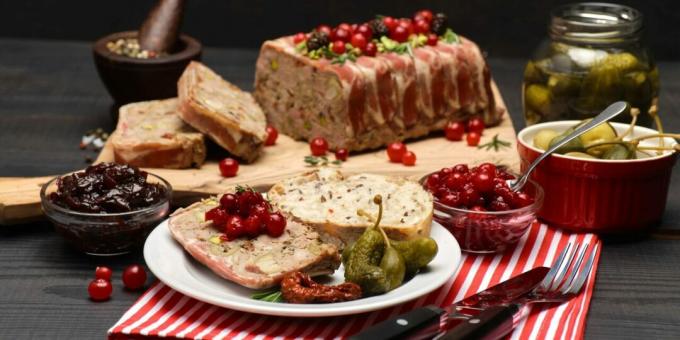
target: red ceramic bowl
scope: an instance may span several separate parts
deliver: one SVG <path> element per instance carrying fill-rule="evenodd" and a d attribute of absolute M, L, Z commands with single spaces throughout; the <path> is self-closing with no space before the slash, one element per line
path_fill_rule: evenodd
<path fill-rule="evenodd" d="M 617 233 L 637 231 L 656 224 L 661 220 L 665 207 L 672 169 L 677 157 L 677 152 L 665 152 L 661 155 L 633 160 L 589 160 L 561 155 L 552 155 L 542 162 L 532 173 L 531 178 L 541 185 L 545 193 L 545 202 L 537 215 L 549 224 L 579 232 Z M 528 167 L 543 151 L 533 146 L 533 137 L 539 130 L 548 129 L 563 131 L 579 122 L 577 121 L 557 121 L 534 125 L 521 130 L 518 136 L 518 150 L 521 160 L 521 170 L 525 171 Z M 653 134 L 657 131 L 637 126 L 630 138 Z M 611 123 L 619 134 L 628 128 L 629 124 Z M 648 139 L 643 145 L 658 145 L 658 139 Z M 676 141 L 671 138 L 665 138 L 663 142 L 667 145 L 675 145 Z"/>

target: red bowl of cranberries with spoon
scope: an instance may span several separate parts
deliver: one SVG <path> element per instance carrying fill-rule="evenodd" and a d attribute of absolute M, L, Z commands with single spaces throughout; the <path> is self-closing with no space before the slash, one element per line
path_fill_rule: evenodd
<path fill-rule="evenodd" d="M 423 177 L 420 182 L 434 197 L 434 214 L 433 219 L 449 230 L 457 240 L 463 250 L 475 253 L 488 253 L 501 252 L 515 244 L 522 238 L 536 218 L 537 213 L 543 203 L 544 196 L 542 188 L 536 183 L 530 180 L 519 192 L 512 192 L 507 183 L 507 179 L 515 179 L 515 175 L 502 168 L 490 163 L 484 163 L 470 168 L 463 163 L 431 173 Z"/>

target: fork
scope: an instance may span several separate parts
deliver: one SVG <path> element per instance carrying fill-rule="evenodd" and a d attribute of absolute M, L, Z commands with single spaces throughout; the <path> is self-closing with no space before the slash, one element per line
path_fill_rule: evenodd
<path fill-rule="evenodd" d="M 470 339 L 498 339 L 511 332 L 515 324 L 523 315 L 527 314 L 529 305 L 536 303 L 563 303 L 578 295 L 585 283 L 593 267 L 598 245 L 593 246 L 584 265 L 583 261 L 588 251 L 589 246 L 587 242 L 582 248 L 578 242 L 573 246 L 569 243 L 554 262 L 542 282 L 533 290 L 529 293 L 507 305 L 496 306 L 486 309 L 475 317 L 465 321 L 452 329 L 447 333 L 437 339 L 455 340 Z"/>

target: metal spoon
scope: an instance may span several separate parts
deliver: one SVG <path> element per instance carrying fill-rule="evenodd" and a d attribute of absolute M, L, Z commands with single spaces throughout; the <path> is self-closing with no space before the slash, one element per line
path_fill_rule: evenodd
<path fill-rule="evenodd" d="M 570 134 L 547 150 L 536 159 L 534 161 L 520 178 L 515 180 L 511 179 L 507 180 L 507 183 L 511 190 L 515 192 L 519 191 L 526 183 L 531 173 L 541 161 L 542 161 L 562 146 L 581 135 L 599 125 L 626 111 L 628 107 L 627 102 L 619 101 L 612 104 L 586 124 L 576 129 Z"/>

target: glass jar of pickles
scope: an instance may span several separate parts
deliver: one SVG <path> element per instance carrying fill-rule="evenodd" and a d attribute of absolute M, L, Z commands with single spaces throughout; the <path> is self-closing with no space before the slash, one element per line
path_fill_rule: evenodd
<path fill-rule="evenodd" d="M 631 104 L 631 113 L 638 114 L 638 124 L 650 126 L 656 113 L 659 88 L 658 70 L 649 52 L 641 41 L 642 31 L 642 14 L 636 10 L 623 5 L 600 3 L 582 3 L 562 6 L 552 12 L 548 39 L 541 43 L 525 69 L 523 87 L 523 102 L 526 125 L 555 120 L 581 120 L 595 116 L 614 101 L 625 100 Z M 631 116 L 619 115 L 620 121 L 630 121 Z"/>

